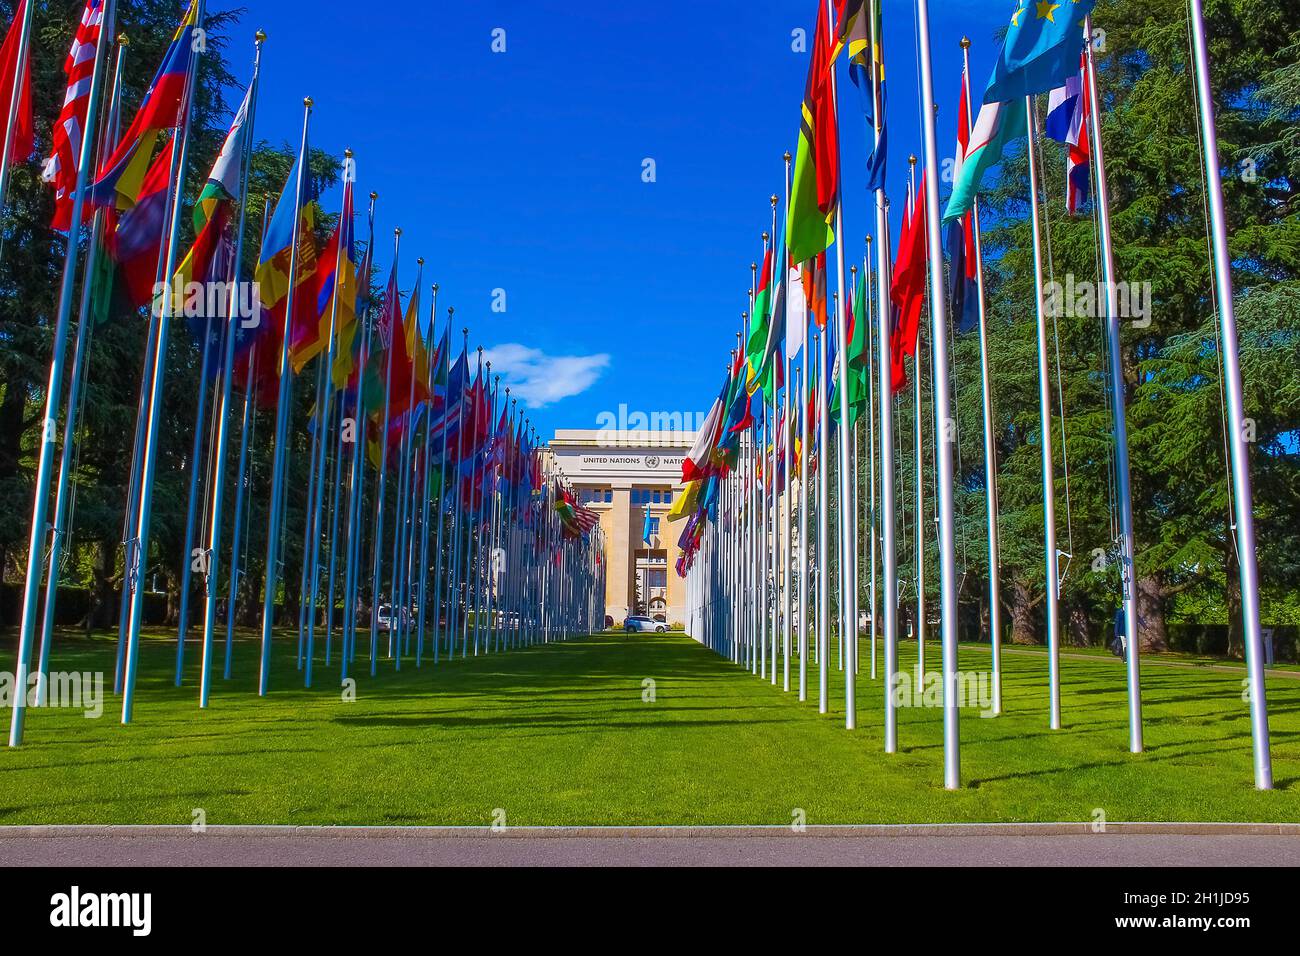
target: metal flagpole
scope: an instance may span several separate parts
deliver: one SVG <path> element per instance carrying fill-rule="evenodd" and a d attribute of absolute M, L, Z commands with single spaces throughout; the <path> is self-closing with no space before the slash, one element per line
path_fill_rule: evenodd
<path fill-rule="evenodd" d="M 11 158 L 9 154 L 14 147 L 14 140 L 17 134 L 17 123 L 24 76 L 28 73 L 27 64 L 29 56 L 35 0 L 26 0 L 23 6 L 23 17 L 19 28 L 18 51 L 15 61 L 11 99 L 9 104 L 3 150 L 0 154 L 0 214 L 4 211 L 7 201 L 9 182 L 11 175 Z M 78 231 L 80 220 L 73 220 L 70 235 Z M 26 156 L 12 157 L 14 164 L 26 160 Z M 88 121 L 86 129 L 93 130 L 95 125 Z M 90 271 L 85 273 L 89 282 Z M 89 139 L 94 140 L 93 134 Z"/>
<path fill-rule="evenodd" d="M 1273 788 L 1262 640 L 1260 626 L 1256 552 L 1248 450 L 1243 430 L 1246 421 L 1235 315 L 1225 206 L 1223 197 L 1207 41 L 1202 0 L 1191 0 L 1191 22 L 1195 57 L 1197 93 L 1214 254 L 1214 282 L 1219 313 L 1224 382 L 1231 430 L 1229 443 L 1233 481 L 1233 501 L 1249 689 L 1255 786 L 1264 791 Z M 1136 653 L 1130 653 L 1130 681 L 1136 681 Z M 1137 631 L 1130 630 L 1129 646 L 1136 644 Z M 1130 722 L 1134 720 L 1130 698 Z"/>
<path fill-rule="evenodd" d="M 928 258 L 930 274 L 931 343 L 934 374 L 933 397 L 937 427 L 936 458 L 939 510 L 939 559 L 941 586 L 942 664 L 944 683 L 944 781 L 946 790 L 960 787 L 960 764 L 959 711 L 956 691 L 957 667 L 958 583 L 956 572 L 954 497 L 954 448 L 956 437 L 953 420 L 950 367 L 947 333 L 947 309 L 941 244 L 938 187 L 939 178 L 935 126 L 935 110 L 930 52 L 928 0 L 918 0 L 919 45 L 923 101 L 922 107 L 926 170 L 926 201 Z"/>
<path fill-rule="evenodd" d="M 798 633 L 799 647 L 799 698 L 801 702 L 807 700 L 808 640 L 808 620 L 810 613 L 808 598 L 809 556 L 808 512 L 809 503 L 808 486 L 808 457 L 809 427 L 807 393 L 807 370 L 812 354 L 808 339 L 808 331 L 805 326 L 804 344 L 800 364 L 798 404 L 801 427 L 801 440 L 799 466 L 799 541 L 798 552 L 799 594 Z"/>
<path fill-rule="evenodd" d="M 990 644 L 992 658 L 993 714 L 1002 712 L 1001 660 L 1000 556 L 999 551 L 997 465 L 994 429 L 992 391 L 988 352 L 988 330 L 983 273 L 981 229 L 978 198 L 972 203 L 972 226 L 977 284 L 984 454 L 987 539 L 988 543 Z M 966 102 L 969 133 L 973 120 L 970 98 L 969 63 L 969 39 L 963 37 L 961 43 L 963 54 L 963 96 Z M 1109 211 L 1104 207 L 1099 207 L 1100 215 L 1108 222 Z M 1108 247 L 1103 240 L 1103 250 Z M 1125 465 L 1127 460 L 1125 440 Z M 1131 507 L 1129 512 L 1131 528 Z"/>
<path fill-rule="evenodd" d="M 442 356 L 435 353 L 427 364 L 426 377 L 425 439 L 423 448 L 421 477 L 418 492 L 421 505 L 420 534 L 420 550 L 417 564 L 419 577 L 418 596 L 418 620 L 416 662 L 417 669 L 422 665 L 426 622 L 427 569 L 428 559 L 430 497 L 428 486 L 432 441 L 434 376 L 436 366 L 441 364 Z M 436 324 L 438 283 L 433 283 L 431 287 L 432 301 L 430 313 L 429 341 L 436 343 Z"/>
<path fill-rule="evenodd" d="M 414 432 L 412 428 L 415 378 L 414 355 L 407 355 L 412 364 L 409 375 L 408 392 L 403 421 L 399 419 L 401 431 L 398 450 L 396 510 L 393 534 L 390 582 L 389 581 L 390 609 L 388 636 L 388 654 L 394 659 L 396 671 L 401 669 L 402 648 L 401 644 L 409 609 L 406 599 L 403 569 L 405 565 L 408 520 L 410 507 L 411 466 Z M 418 338 L 419 296 L 423 270 L 424 259 L 420 256 L 417 260 L 417 278 L 408 307 L 416 321 L 416 334 Z M 400 334 L 406 335 L 404 324 Z"/>
<path fill-rule="evenodd" d="M 1085 21 L 1086 79 L 1089 89 L 1090 113 L 1087 125 L 1091 127 L 1099 241 L 1106 291 L 1106 330 L 1108 342 L 1108 371 L 1111 382 L 1111 406 L 1120 533 L 1120 579 L 1126 638 L 1126 670 L 1129 710 L 1130 751 L 1135 754 L 1143 751 L 1143 737 L 1139 664 L 1139 628 L 1135 589 L 1135 546 L 1126 415 L 1126 389 L 1122 363 L 1117 289 L 1110 216 L 1110 203 L 1101 133 L 1100 110 L 1089 16 Z M 995 680 L 995 703 L 1000 696 L 1000 688 Z"/>
<path fill-rule="evenodd" d="M 51 361 L 40 450 L 38 455 L 29 545 L 14 686 L 26 688 L 35 633 L 49 500 L 57 415 L 60 406 L 65 357 L 73 299 L 78 247 L 77 236 L 81 221 L 89 170 L 93 157 L 94 135 L 85 135 L 81 143 L 69 233 L 61 282 L 57 315 L 52 338 Z M 105 0 L 105 9 L 97 42 L 87 112 L 86 131 L 97 129 L 97 108 L 104 76 L 104 60 L 113 32 L 116 8 L 115 0 Z M 12 748 L 22 743 L 26 705 L 25 692 L 14 695 L 9 744 Z M 0 167 L 9 167 L 5 155 Z M 10 121 L 6 135 L 14 126 Z"/>
<path fill-rule="evenodd" d="M 151 312 L 159 316 L 153 357 L 152 376 L 144 375 L 150 384 L 150 397 L 145 406 L 147 411 L 138 504 L 136 508 L 136 561 L 131 571 L 133 586 L 127 641 L 123 695 L 122 723 L 129 723 L 132 716 L 138 655 L 138 645 L 144 602 L 143 578 L 149 550 L 152 498 L 157 456 L 158 434 L 169 333 L 176 299 L 175 291 L 169 288 L 175 274 L 179 247 L 182 200 L 190 144 L 195 84 L 199 65 L 196 61 L 190 66 L 186 82 L 180 151 L 173 161 L 169 186 L 170 222 L 165 251 L 160 249 L 160 263 L 165 261 L 162 277 L 168 284 L 168 294 L 164 295 L 161 311 L 155 305 Z M 204 3 L 200 0 L 196 6 L 196 27 L 201 29 L 204 22 Z"/>
<path fill-rule="evenodd" d="M 829 445 L 829 429 L 827 403 L 827 388 L 829 376 L 829 336 L 831 331 L 829 319 L 826 327 L 818 338 L 819 346 L 817 388 L 818 439 L 817 466 L 818 570 L 817 574 L 818 594 L 817 626 L 819 677 L 819 713 L 828 713 L 829 663 L 829 517 L 828 512 L 829 494 L 828 471 Z"/>
<path fill-rule="evenodd" d="M 317 530 L 318 512 L 317 482 L 319 449 L 325 445 L 330 419 L 325 398 L 325 381 L 330 373 L 326 363 L 318 361 L 316 367 L 315 397 L 313 406 L 316 425 L 312 428 L 308 448 L 307 500 L 304 509 L 302 559 L 300 566 L 297 648 L 297 668 L 302 671 L 308 619 L 314 619 L 314 603 L 308 597 L 310 591 L 311 565 L 315 562 L 313 541 L 319 542 L 319 534 Z"/>
<path fill-rule="evenodd" d="M 1059 584 L 1052 434 L 1052 411 L 1047 346 L 1047 337 L 1043 298 L 1043 270 L 1040 243 L 1039 186 L 1036 147 L 1036 112 L 1033 96 L 1026 97 L 1031 217 L 1035 284 L 1034 293 L 1037 324 L 1037 351 L 1039 386 L 1040 432 L 1044 506 L 1046 616 L 1048 632 L 1049 685 L 1049 723 L 1051 729 L 1060 729 L 1059 618 Z"/>
<path fill-rule="evenodd" d="M 438 519 L 436 543 L 436 561 L 435 578 L 433 651 L 435 664 L 439 659 L 440 630 L 442 626 L 443 587 L 444 579 L 444 527 L 447 521 L 446 464 L 448 448 L 448 430 L 450 423 L 451 402 L 450 383 L 449 379 L 443 407 L 443 415 L 441 424 L 442 444 L 439 466 Z M 455 309 L 448 308 L 448 327 L 449 329 Z M 450 334 L 446 338 L 450 350 Z M 460 410 L 458 406 L 457 415 L 458 422 Z M 460 395 L 455 400 L 460 403 Z"/>
<path fill-rule="evenodd" d="M 883 628 L 885 682 L 884 749 L 886 753 L 897 753 L 897 708 L 893 693 L 897 670 L 897 625 L 898 603 L 895 474 L 893 415 L 894 409 L 890 355 L 890 245 L 888 223 L 888 204 L 882 184 L 875 192 L 875 225 L 877 265 L 877 352 L 879 356 L 879 395 L 880 491 L 879 501 L 882 587 L 881 601 Z M 877 32 L 877 6 L 882 0 L 871 0 L 873 61 L 872 80 L 874 143 L 877 150 L 884 148 L 883 101 L 880 72 L 883 67 L 882 39 Z"/>
<path fill-rule="evenodd" d="M 850 562 L 845 560 L 851 553 L 849 541 L 853 534 L 853 514 L 851 508 L 849 446 L 847 324 L 845 311 L 849 302 L 846 293 L 846 270 L 843 237 L 843 198 L 837 193 L 835 200 L 835 236 L 838 298 L 836 306 L 835 326 L 839 372 L 838 386 L 841 397 L 840 439 L 838 443 L 840 542 L 841 563 L 840 570 L 840 627 L 844 653 L 842 663 L 845 676 L 845 726 L 850 730 L 856 728 L 856 623 L 847 619 L 853 603 L 850 597 Z M 837 85 L 836 70 L 830 70 L 830 92 L 835 120 L 838 128 Z M 828 22 L 834 23 L 834 0 L 827 0 Z"/>
<path fill-rule="evenodd" d="M 464 401 L 464 387 L 456 399 L 459 405 L 457 436 L 457 458 L 452 474 L 454 485 L 452 519 L 452 543 L 453 547 L 451 577 L 449 584 L 448 639 L 448 657 L 455 656 L 456 632 L 461 614 L 461 599 L 460 576 L 464 517 L 461 511 L 461 495 L 460 466 L 464 453 L 465 414 Z M 462 329 L 463 337 L 463 353 L 468 349 L 468 327 Z M 462 657 L 466 656 L 462 646 Z"/>
<path fill-rule="evenodd" d="M 362 488 L 364 480 L 365 426 L 367 415 L 364 398 L 364 385 L 369 359 L 373 304 L 371 287 L 374 241 L 374 216 L 377 192 L 371 191 L 369 198 L 367 247 L 358 279 L 358 302 L 363 305 L 363 312 L 357 319 L 361 324 L 361 340 L 359 348 L 354 419 L 351 424 L 352 458 L 349 471 L 349 501 L 346 528 L 347 541 L 343 620 L 341 624 L 342 643 L 340 677 L 341 682 L 348 679 L 349 667 L 355 658 L 355 638 L 358 590 L 360 586 L 359 569 L 362 553 L 363 520 L 361 516 Z M 341 428 L 340 439 L 342 443 L 347 433 Z"/>
<path fill-rule="evenodd" d="M 314 514 L 309 523 L 311 531 L 310 549 L 304 553 L 304 564 L 310 563 L 310 609 L 308 613 L 304 686 L 311 687 L 314 653 L 315 622 L 320 580 L 318 555 L 323 512 L 329 428 L 333 398 L 333 366 L 336 353 L 339 304 L 342 293 L 342 263 L 346 253 L 342 239 L 344 224 L 340 222 L 334 269 L 334 285 L 327 338 L 327 346 L 323 361 L 324 386 L 321 400 L 317 407 L 317 425 L 320 432 L 315 469 Z M 355 164 L 351 149 L 344 149 L 345 188 L 350 196 L 355 180 Z M 350 215 L 350 202 L 344 202 L 342 215 Z M 326 619 L 332 616 L 332 605 L 326 608 Z"/>
<path fill-rule="evenodd" d="M 783 392 L 782 437 L 783 442 L 784 488 L 785 508 L 778 510 L 783 522 L 781 537 L 782 545 L 782 559 L 779 565 L 782 585 L 783 607 L 782 623 L 783 645 L 783 691 L 790 692 L 793 587 L 790 578 L 792 517 L 793 497 L 791 493 L 792 453 L 790 446 L 790 400 L 793 387 L 793 362 L 787 353 L 785 384 Z M 788 281 L 788 272 L 783 261 L 782 266 L 785 281 Z M 786 299 L 787 321 L 789 297 L 787 289 Z"/>
<path fill-rule="evenodd" d="M 292 382 L 292 367 L 290 361 L 291 330 L 295 304 L 299 253 L 298 249 L 301 227 L 300 204 L 308 165 L 307 143 L 312 101 L 308 96 L 304 101 L 303 130 L 298 165 L 298 180 L 295 185 L 288 292 L 286 296 L 279 363 L 279 381 L 265 567 L 264 571 L 265 585 L 263 607 L 261 657 L 258 696 L 265 696 L 269 689 L 269 677 L 278 573 L 280 527 L 283 515 L 289 416 L 289 394 Z"/>
<path fill-rule="evenodd" d="M 924 457 L 922 428 L 921 363 L 922 340 L 918 330 L 916 352 L 913 365 L 914 399 L 913 404 L 914 497 L 915 507 L 914 533 L 916 598 L 915 636 L 917 643 L 917 666 L 916 685 L 920 687 L 925 675 L 925 648 L 927 616 L 926 599 L 924 515 Z M 909 215 L 915 215 L 916 202 L 915 155 L 909 155 Z"/>
<path fill-rule="evenodd" d="M 106 212 L 101 209 L 95 215 L 82 286 L 63 440 L 55 498 L 55 514 L 51 537 L 38 659 L 36 706 L 46 706 L 48 668 L 64 540 L 70 535 L 67 513 L 71 496 L 69 490 L 82 390 L 88 362 L 87 352 L 93 320 L 90 311 L 94 290 L 94 276 L 105 227 Z M 122 69 L 128 40 L 121 34 L 109 102 L 109 113 L 101 135 L 100 155 L 115 148 L 117 139 Z"/>
<path fill-rule="evenodd" d="M 370 669 L 372 678 L 377 672 L 377 634 L 383 552 L 383 538 L 389 421 L 391 405 L 391 386 L 393 355 L 393 338 L 399 334 L 404 334 L 404 330 L 394 327 L 397 323 L 393 317 L 401 317 L 400 296 L 394 280 L 390 289 L 398 299 L 395 310 L 393 303 L 385 301 L 383 307 L 389 315 L 386 320 L 388 328 L 388 340 L 385 345 L 386 363 L 383 410 L 379 435 L 380 456 L 376 503 L 370 618 Z M 394 229 L 394 260 L 392 269 L 395 276 L 400 252 L 401 229 Z M 391 632 L 396 611 L 390 604 L 389 615 L 389 628 Z"/>
<path fill-rule="evenodd" d="M 872 238 L 869 234 L 866 238 L 866 252 L 863 263 L 863 275 L 866 282 L 865 298 L 867 303 L 867 329 L 865 335 L 868 359 L 867 377 L 868 396 L 869 485 L 870 582 L 870 679 L 877 680 L 878 595 L 877 591 L 878 543 L 878 523 L 876 465 L 876 433 L 877 423 L 876 400 L 876 344 L 871 332 L 876 306 L 873 296 L 871 253 Z"/>
<path fill-rule="evenodd" d="M 217 625 L 217 605 L 220 547 L 225 492 L 226 460 L 230 429 L 229 408 L 231 403 L 235 345 L 235 324 L 239 319 L 237 303 L 242 299 L 232 288 L 225 331 L 217 421 L 216 443 L 211 464 L 213 501 L 206 545 L 204 576 L 206 590 L 200 682 L 200 708 L 208 707 L 210 691 L 210 674 L 215 630 Z M 240 133 L 241 166 L 240 207 L 231 278 L 237 283 L 240 275 L 247 214 L 247 195 L 251 164 L 251 147 L 261 56 L 266 34 L 259 30 L 255 36 L 255 55 L 248 97 L 248 110 Z M 233 586 L 230 600 L 233 607 Z M 238 510 L 234 519 L 238 525 Z"/>

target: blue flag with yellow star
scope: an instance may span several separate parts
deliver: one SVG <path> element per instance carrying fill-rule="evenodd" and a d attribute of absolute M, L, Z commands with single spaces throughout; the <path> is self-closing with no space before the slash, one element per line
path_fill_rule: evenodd
<path fill-rule="evenodd" d="M 983 98 L 985 104 L 1018 100 L 1030 95 L 1046 92 L 1063 84 L 1066 78 L 1077 70 L 1080 52 L 1084 44 L 1083 23 L 1095 4 L 1095 0 L 1018 0 L 1003 45 Z"/>

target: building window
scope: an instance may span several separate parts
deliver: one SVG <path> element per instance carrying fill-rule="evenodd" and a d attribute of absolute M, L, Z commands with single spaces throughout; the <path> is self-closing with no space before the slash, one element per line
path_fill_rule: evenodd
<path fill-rule="evenodd" d="M 659 534 L 660 526 L 660 519 L 656 517 L 651 517 L 649 520 L 649 532 L 650 536 L 656 536 Z"/>
<path fill-rule="evenodd" d="M 612 489 L 606 489 L 604 493 L 604 499 L 605 503 L 612 503 L 613 498 Z"/>

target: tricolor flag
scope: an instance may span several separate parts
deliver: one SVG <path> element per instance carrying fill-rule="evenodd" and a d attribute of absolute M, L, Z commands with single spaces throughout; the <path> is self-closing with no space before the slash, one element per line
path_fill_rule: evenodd
<path fill-rule="evenodd" d="M 178 125 L 195 49 L 194 32 L 197 26 L 197 0 L 192 1 L 131 124 L 112 155 L 99 166 L 96 182 L 88 189 L 88 200 L 94 206 L 126 209 L 135 204 L 153 148 L 161 131 Z"/>
<path fill-rule="evenodd" d="M 1067 212 L 1076 215 L 1089 196 L 1090 174 L 1090 149 L 1088 131 L 1090 105 L 1090 86 L 1087 75 L 1088 63 L 1086 55 L 1081 55 L 1079 72 L 1068 77 L 1063 85 L 1052 90 L 1049 95 L 1048 111 L 1045 122 L 1045 132 L 1047 136 L 1067 146 L 1066 179 L 1067 184 L 1066 197 Z"/>
<path fill-rule="evenodd" d="M 30 55 L 24 56 L 26 51 L 22 49 L 21 36 L 24 23 L 28 18 L 27 0 L 20 0 L 15 9 L 15 14 L 0 51 L 0 112 L 7 120 L 15 98 L 18 100 L 14 125 L 9 132 L 8 164 L 17 164 L 27 159 L 34 149 L 34 133 L 31 94 L 31 76 Z M 22 76 L 17 76 L 20 58 L 24 61 Z"/>

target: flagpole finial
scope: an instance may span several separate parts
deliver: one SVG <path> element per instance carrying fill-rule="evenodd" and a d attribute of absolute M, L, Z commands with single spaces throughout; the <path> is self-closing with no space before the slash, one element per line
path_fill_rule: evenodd
<path fill-rule="evenodd" d="M 741 314 L 742 320 L 747 320 L 748 318 L 748 312 L 742 312 Z"/>
<path fill-rule="evenodd" d="M 774 209 L 777 205 L 779 200 L 777 194 L 772 194 L 770 198 L 771 204 Z"/>
<path fill-rule="evenodd" d="M 963 36 L 960 42 L 961 48 L 964 50 L 969 49 L 971 42 L 967 36 Z"/>
<path fill-rule="evenodd" d="M 915 166 L 918 160 L 916 156 L 913 154 L 909 156 L 908 161 L 910 166 Z"/>
<path fill-rule="evenodd" d="M 263 43 L 267 40 L 267 35 L 264 30 L 258 29 L 255 34 L 255 41 L 259 44 Z"/>
<path fill-rule="evenodd" d="M 377 200 L 378 196 L 377 191 L 370 191 L 369 198 L 373 201 Z"/>
<path fill-rule="evenodd" d="M 309 110 L 313 107 L 314 101 L 312 97 L 306 96 L 303 101 L 305 107 Z"/>
<path fill-rule="evenodd" d="M 396 227 L 393 234 L 397 237 L 400 237 L 402 233 L 402 229 L 400 227 Z"/>
<path fill-rule="evenodd" d="M 783 157 L 784 162 L 788 164 L 792 158 L 791 154 L 788 150 L 784 152 Z"/>
<path fill-rule="evenodd" d="M 418 257 L 417 260 L 417 265 L 422 267 L 423 266 L 425 261 L 423 257 Z"/>
<path fill-rule="evenodd" d="M 870 247 L 872 240 L 872 236 L 868 234 L 865 238 L 865 241 L 868 247 Z"/>
<path fill-rule="evenodd" d="M 850 267 L 850 271 L 852 275 L 856 275 L 858 268 L 856 264 L 852 264 Z"/>
<path fill-rule="evenodd" d="M 431 285 L 432 292 L 436 295 L 439 290 L 439 284 L 435 282 Z"/>
<path fill-rule="evenodd" d="M 124 32 L 118 34 L 116 39 L 119 46 L 125 47 L 130 45 L 129 37 Z"/>
<path fill-rule="evenodd" d="M 481 345 L 477 347 L 477 351 L 480 355 L 483 351 L 483 347 Z"/>

